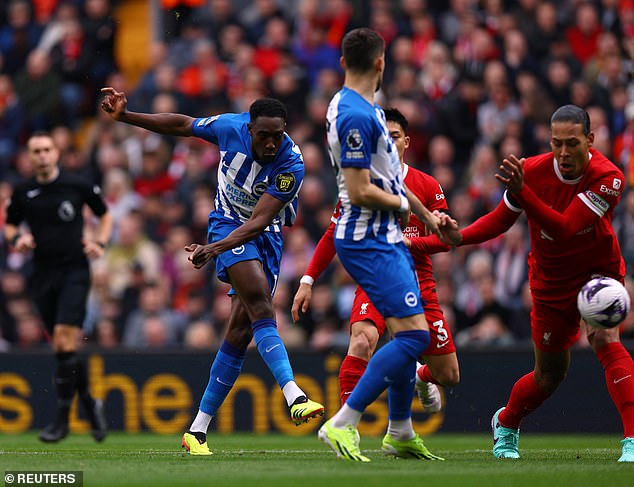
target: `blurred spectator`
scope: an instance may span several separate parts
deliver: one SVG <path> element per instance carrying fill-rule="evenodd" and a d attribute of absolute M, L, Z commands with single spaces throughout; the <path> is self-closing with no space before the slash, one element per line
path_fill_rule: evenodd
<path fill-rule="evenodd" d="M 489 101 L 481 105 L 478 110 L 478 127 L 483 141 L 495 144 L 499 143 L 503 137 L 508 126 L 512 122 L 520 122 L 522 117 L 520 109 L 517 103 L 513 99 L 511 90 L 508 84 L 504 83 L 500 83 L 491 87 L 489 94 Z"/>
<path fill-rule="evenodd" d="M 194 349 L 208 352 L 208 351 L 217 349 L 219 345 L 217 336 L 212 324 L 206 320 L 198 320 L 200 321 L 195 321 L 188 325 L 185 331 L 183 346 L 188 349 Z"/>
<path fill-rule="evenodd" d="M 18 96 L 15 91 L 12 80 L 8 75 L 0 74 L 0 179 L 3 179 L 7 173 L 12 162 L 17 153 L 18 148 L 18 144 L 23 127 L 23 111 Z"/>
<path fill-rule="evenodd" d="M 278 5 L 276 0 L 255 0 L 248 3 L 246 8 L 240 13 L 240 19 L 245 28 L 250 41 L 253 45 L 257 45 L 266 32 L 266 25 L 272 19 L 276 18 L 284 20 L 285 16 L 282 10 Z"/>
<path fill-rule="evenodd" d="M 17 321 L 19 317 L 11 303 L 14 300 L 25 300 L 27 293 L 27 282 L 25 277 L 18 271 L 8 269 L 3 271 L 0 277 L 0 336 L 11 342 L 17 341 Z"/>
<path fill-rule="evenodd" d="M 623 211 L 614 219 L 614 228 L 621 247 L 621 251 L 627 267 L 627 273 L 634 276 L 634 189 L 630 188 L 623 194 L 620 206 Z"/>
<path fill-rule="evenodd" d="M 619 165 L 625 174 L 627 183 L 630 187 L 634 187 L 634 100 L 625 107 L 625 113 L 626 125 L 624 131 L 615 137 L 612 151 L 613 157 L 613 161 Z"/>
<path fill-rule="evenodd" d="M 26 127 L 30 132 L 41 130 L 47 130 L 58 124 L 63 124 L 65 120 L 61 93 L 62 85 L 62 79 L 60 74 L 53 70 L 50 57 L 46 52 L 39 50 L 33 50 L 28 55 L 25 67 L 18 72 L 14 79 L 15 87 L 24 111 Z"/>
<path fill-rule="evenodd" d="M 434 40 L 428 44 L 422 57 L 422 68 L 421 82 L 423 90 L 428 97 L 433 101 L 438 100 L 444 97 L 453 89 L 457 76 L 457 72 L 451 61 L 449 49 L 443 44 Z"/>
<path fill-rule="evenodd" d="M 502 321 L 498 315 L 490 314 L 485 316 L 473 326 L 465 330 L 458 332 L 455 337 L 456 347 L 460 348 L 465 346 L 474 347 L 506 347 L 510 345 L 514 342 L 513 336 Z"/>
<path fill-rule="evenodd" d="M 528 277 L 527 259 L 529 250 L 528 240 L 526 229 L 523 223 L 518 222 L 514 225 L 504 234 L 500 249 L 499 248 L 494 266 L 495 290 L 495 295 L 500 304 L 511 309 L 516 309 L 522 306 L 522 292 L 523 284 L 527 281 Z"/>
<path fill-rule="evenodd" d="M 575 13 L 575 23 L 566 30 L 566 37 L 574 55 L 583 65 L 596 54 L 598 39 L 602 32 L 602 28 L 598 17 L 598 13 L 595 5 L 588 2 L 582 2 L 577 5 Z"/>
<path fill-rule="evenodd" d="M 327 27 L 323 20 L 314 20 L 310 29 L 303 33 L 301 37 L 296 37 L 293 47 L 293 54 L 298 61 L 304 68 L 307 72 L 308 81 L 311 88 L 315 86 L 318 78 L 318 74 L 321 70 L 326 69 L 340 70 L 339 59 L 340 55 L 338 47 L 333 46 L 329 41 Z"/>
<path fill-rule="evenodd" d="M 179 38 L 190 24 L 194 18 L 193 12 L 198 8 L 205 6 L 204 0 L 161 0 L 160 4 L 162 17 L 162 30 L 158 35 L 168 41 L 174 40 Z"/>
<path fill-rule="evenodd" d="M 532 308 L 532 294 L 527 280 L 522 284 L 521 295 L 521 306 L 511 311 L 509 327 L 515 337 L 519 340 L 528 342 L 532 339 L 530 323 L 530 315 Z"/>
<path fill-rule="evenodd" d="M 485 279 L 489 279 L 493 273 L 493 260 L 491 255 L 488 251 L 482 250 L 477 250 L 470 254 L 466 262 L 466 280 L 460 286 L 456 294 L 456 306 L 466 317 L 472 323 L 477 314 L 485 304 L 481 293 L 480 282 Z"/>
<path fill-rule="evenodd" d="M 84 8 L 85 12 L 85 18 L 83 22 L 85 34 L 94 51 L 91 57 L 90 70 L 90 79 L 93 81 L 95 89 L 105 85 L 106 77 L 117 70 L 117 63 L 115 57 L 115 46 L 117 30 L 117 23 L 113 17 L 111 9 L 112 6 L 110 0 L 85 0 Z"/>
<path fill-rule="evenodd" d="M 9 2 L 2 2 L 2 8 L 6 8 L 7 14 L 7 23 L 0 28 L 0 52 L 2 59 L 2 72 L 13 76 L 24 68 L 29 54 L 38 44 L 41 34 L 41 28 L 37 23 L 33 21 L 32 14 L 31 3 L 27 0 L 12 0 Z"/>
<path fill-rule="evenodd" d="M 42 322 L 35 312 L 29 311 L 18 314 L 16 327 L 17 333 L 17 339 L 15 343 L 18 348 L 30 348 L 38 346 L 44 346 L 46 343 Z M 27 301 L 26 297 L 23 301 Z"/>
<path fill-rule="evenodd" d="M 437 107 L 439 112 L 442 133 L 450 138 L 454 142 L 456 149 L 456 159 L 459 164 L 465 164 L 473 146 L 479 136 L 477 118 L 478 108 L 484 97 L 482 81 L 480 77 L 465 72 L 459 79 L 456 87 L 444 98 L 440 102 Z"/>
<path fill-rule="evenodd" d="M 132 212 L 140 209 L 142 203 L 142 199 L 137 193 L 133 191 L 129 173 L 123 169 L 115 166 L 107 169 L 103 189 L 104 198 L 113 217 L 113 232 L 112 237 L 114 241 L 119 238 L 118 231 L 118 227 L 121 220 L 124 216 Z M 117 150 L 113 147 L 112 150 Z"/>
<path fill-rule="evenodd" d="M 185 325 L 183 317 L 170 309 L 166 291 L 154 283 L 147 283 L 142 287 L 139 298 L 139 308 L 133 311 L 125 322 L 122 340 L 122 344 L 128 347 L 138 348 L 176 345 L 180 342 Z"/>
<path fill-rule="evenodd" d="M 528 46 L 535 59 L 544 59 L 548 54 L 552 43 L 562 37 L 561 30 L 557 18 L 557 10 L 554 3 L 550 1 L 544 1 L 537 4 L 535 11 L 535 19 L 534 32 L 523 30 L 527 40 L 530 39 Z M 523 21 L 520 26 L 526 25 Z"/>
<path fill-rule="evenodd" d="M 108 349 L 117 347 L 119 344 L 119 340 L 116 325 L 113 320 L 106 318 L 101 318 L 95 325 L 94 339 L 97 346 L 101 348 Z"/>
<path fill-rule="evenodd" d="M 216 46 L 220 46 L 222 42 L 223 30 L 230 26 L 235 27 L 241 31 L 242 29 L 235 11 L 235 4 L 230 0 L 210 0 L 208 3 L 209 10 L 206 12 L 201 12 L 202 21 L 204 26 L 210 37 Z"/>
<path fill-rule="evenodd" d="M 142 266 L 146 280 L 155 281 L 159 278 L 160 268 L 160 249 L 158 245 L 147 238 L 142 230 L 142 221 L 139 213 L 133 212 L 121 218 L 119 225 L 119 238 L 112 243 L 106 255 L 106 261 L 108 269 L 110 292 L 116 296 L 120 297 L 125 289 L 132 282 L 132 272 L 136 263 Z"/>

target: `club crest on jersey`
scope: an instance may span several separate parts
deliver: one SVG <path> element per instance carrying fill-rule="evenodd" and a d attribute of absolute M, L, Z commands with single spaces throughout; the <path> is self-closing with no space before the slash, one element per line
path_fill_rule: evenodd
<path fill-rule="evenodd" d="M 292 191 L 294 187 L 296 182 L 295 177 L 292 173 L 281 173 L 276 176 L 275 185 L 276 189 L 280 192 L 285 193 Z"/>
<path fill-rule="evenodd" d="M 72 221 L 75 217 L 76 213 L 75 209 L 73 205 L 70 201 L 66 200 L 59 205 L 58 210 L 58 215 L 62 221 L 68 222 Z"/>
<path fill-rule="evenodd" d="M 257 183 L 253 186 L 253 193 L 257 196 L 261 196 L 265 192 L 268 187 L 268 182 L 269 181 L 265 180 Z"/>
<path fill-rule="evenodd" d="M 349 147 L 354 150 L 359 150 L 363 145 L 363 140 L 360 133 L 358 129 L 351 129 L 348 133 L 346 137 L 346 142 Z"/>
<path fill-rule="evenodd" d="M 618 190 L 621 188 L 622 181 L 620 179 L 616 178 L 614 178 L 613 181 L 613 189 Z"/>

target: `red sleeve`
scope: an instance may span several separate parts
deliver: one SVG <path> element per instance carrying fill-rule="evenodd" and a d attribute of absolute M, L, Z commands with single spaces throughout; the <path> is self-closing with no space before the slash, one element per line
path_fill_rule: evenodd
<path fill-rule="evenodd" d="M 570 238 L 583 229 L 588 227 L 601 218 L 601 215 L 590 209 L 581 197 L 575 197 L 573 201 L 568 207 L 563 214 L 549 207 L 530 189 L 525 183 L 519 194 L 514 195 L 521 204 L 529 218 L 545 230 L 550 236 L 554 237 Z"/>
<path fill-rule="evenodd" d="M 515 222 L 519 216 L 520 212 L 511 210 L 503 199 L 494 210 L 478 219 L 473 223 L 460 231 L 463 238 L 461 245 L 467 245 L 481 243 L 489 240 L 500 235 L 508 230 Z"/>
<path fill-rule="evenodd" d="M 335 256 L 336 252 L 334 245 L 334 233 L 336 225 L 334 222 L 331 222 L 327 230 L 322 236 L 315 249 L 315 251 L 307 268 L 304 274 L 309 276 L 316 280 L 326 268 Z"/>
<path fill-rule="evenodd" d="M 411 243 L 411 250 L 427 254 L 433 254 L 441 252 L 446 252 L 452 249 L 451 247 L 445 244 L 435 235 L 428 235 L 430 236 L 416 237 L 410 239 Z"/>

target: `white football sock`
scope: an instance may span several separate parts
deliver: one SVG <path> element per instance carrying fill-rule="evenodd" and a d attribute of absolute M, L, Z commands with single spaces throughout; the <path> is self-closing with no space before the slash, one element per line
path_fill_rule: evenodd
<path fill-rule="evenodd" d="M 406 441 L 414 437 L 415 435 L 412 424 L 411 417 L 405 420 L 389 420 L 388 429 L 387 433 L 394 439 L 398 441 Z"/>
<path fill-rule="evenodd" d="M 305 396 L 305 394 L 298 386 L 295 381 L 290 381 L 281 389 L 285 397 L 288 406 L 290 407 L 297 398 L 301 396 Z"/>
<path fill-rule="evenodd" d="M 356 428 L 362 416 L 362 412 L 357 411 L 348 406 L 346 402 L 337 413 L 331 419 L 333 427 L 340 428 L 344 428 L 346 425 L 351 424 Z"/>
<path fill-rule="evenodd" d="M 197 414 L 190 427 L 189 431 L 196 432 L 201 432 L 206 434 L 211 420 L 212 416 L 199 410 Z"/>

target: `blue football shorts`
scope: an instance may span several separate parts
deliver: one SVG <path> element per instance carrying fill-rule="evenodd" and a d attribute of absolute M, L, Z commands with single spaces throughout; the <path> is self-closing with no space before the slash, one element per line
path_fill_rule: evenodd
<path fill-rule="evenodd" d="M 395 317 L 400 318 L 423 313 L 422 301 L 414 263 L 409 252 L 403 243 L 393 244 L 382 242 L 370 238 L 366 238 L 360 241 L 351 241 L 340 239 L 334 239 L 336 250 L 341 262 L 346 270 L 368 295 L 374 305 L 384 317 Z"/>
<path fill-rule="evenodd" d="M 216 272 L 219 280 L 230 284 L 227 269 L 237 263 L 250 260 L 257 260 L 261 263 L 271 291 L 271 295 L 274 294 L 279 274 L 283 243 L 281 233 L 271 232 L 262 232 L 259 236 L 243 245 L 223 253 L 215 257 Z M 217 216 L 212 212 L 209 218 L 208 233 L 208 242 L 212 243 L 221 240 L 234 230 L 239 227 L 239 223 Z M 233 288 L 227 294 L 232 295 L 236 294 Z"/>

